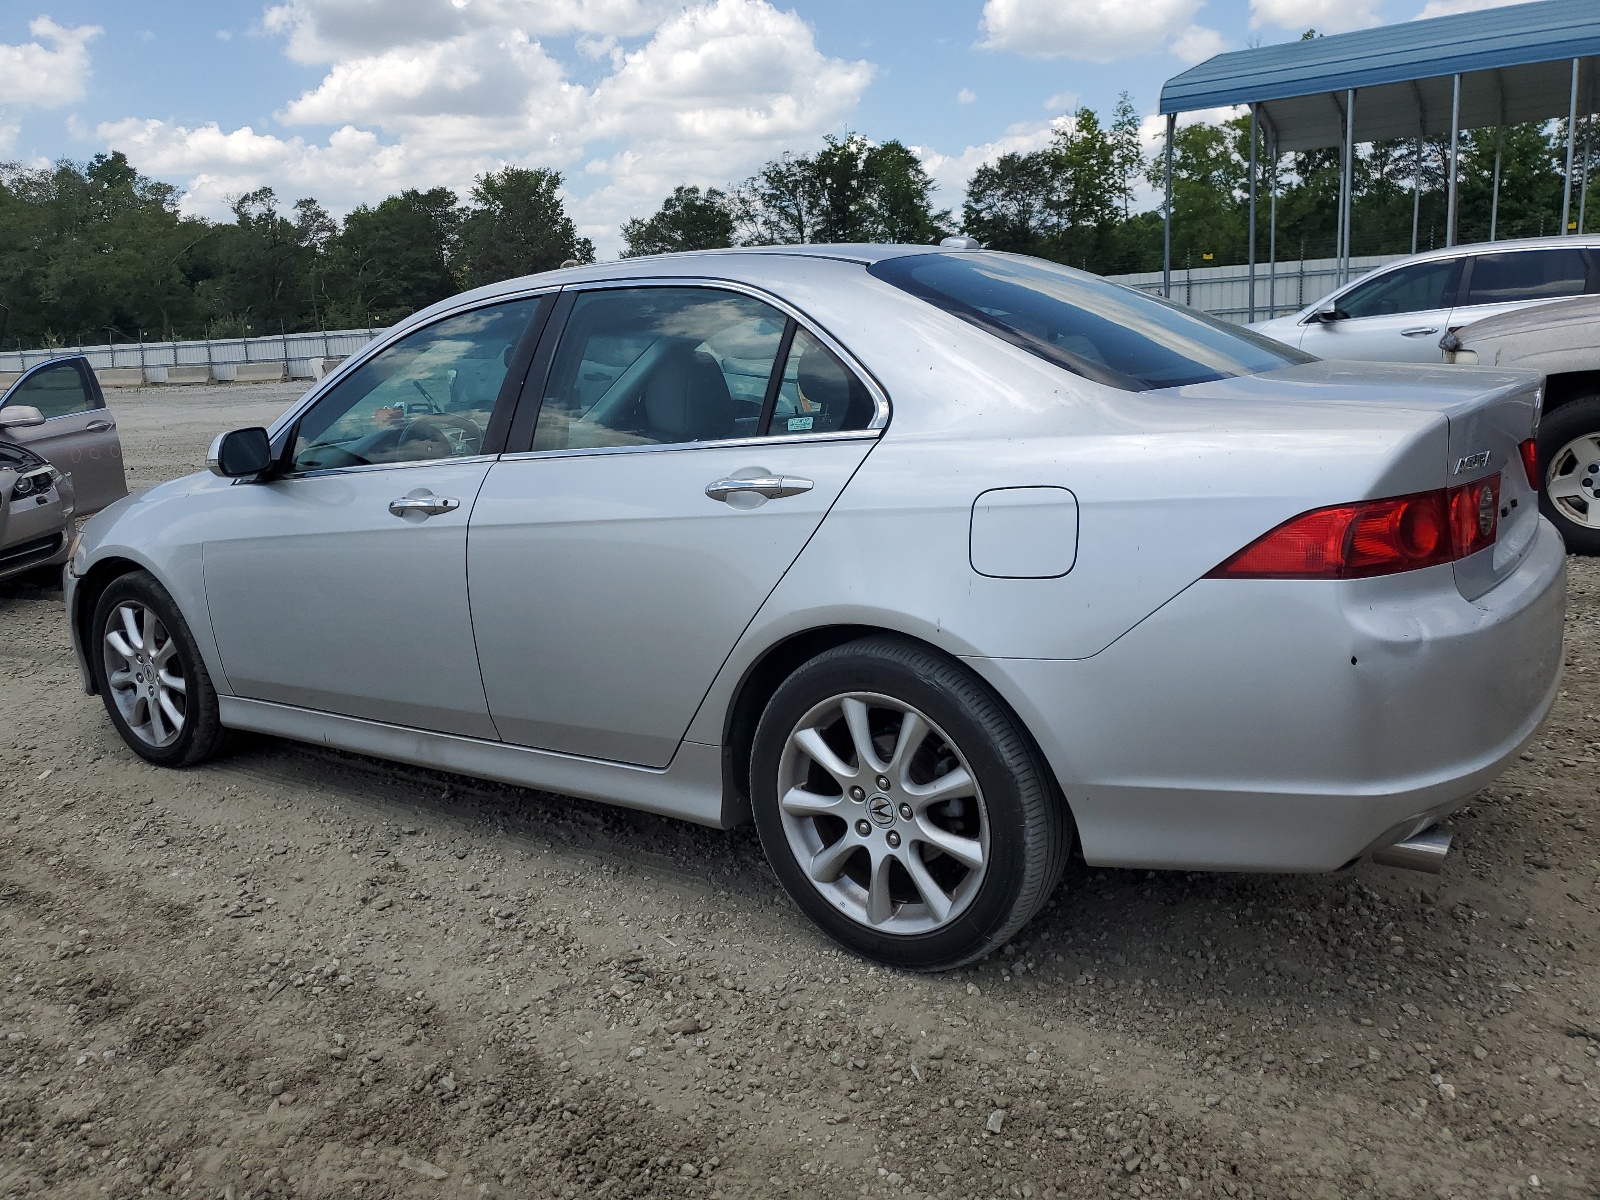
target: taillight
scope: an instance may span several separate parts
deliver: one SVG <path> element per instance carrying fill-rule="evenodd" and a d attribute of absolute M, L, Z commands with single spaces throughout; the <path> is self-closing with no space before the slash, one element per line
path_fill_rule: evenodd
<path fill-rule="evenodd" d="M 1492 545 L 1498 530 L 1499 474 L 1464 485 L 1405 496 L 1326 507 L 1301 514 L 1270 531 L 1207 574 L 1209 578 L 1353 579 L 1391 574 L 1454 561 Z"/>
<path fill-rule="evenodd" d="M 1537 444 L 1535 438 L 1529 438 L 1519 443 L 1519 452 L 1529 485 L 1537 492 L 1539 487 L 1537 457 Z"/>

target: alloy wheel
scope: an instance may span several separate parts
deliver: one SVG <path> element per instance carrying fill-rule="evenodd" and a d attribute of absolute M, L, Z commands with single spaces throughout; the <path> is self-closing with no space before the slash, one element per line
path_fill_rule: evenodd
<path fill-rule="evenodd" d="M 1546 490 L 1552 505 L 1568 520 L 1586 528 L 1600 529 L 1600 434 L 1586 433 L 1565 444 L 1550 459 L 1546 475 Z"/>
<path fill-rule="evenodd" d="M 779 764 L 778 803 L 783 829 L 794 858 L 813 887 L 843 914 L 874 931 L 900 935 L 928 933 L 948 925 L 971 903 L 983 880 L 989 859 L 989 822 L 981 791 L 970 765 L 952 740 L 922 712 L 900 700 L 873 692 L 835 695 L 810 709 L 789 734 Z"/>
<path fill-rule="evenodd" d="M 186 720 L 188 686 L 177 644 L 153 610 L 140 602 L 126 599 L 108 613 L 102 640 L 106 681 L 121 716 L 136 737 L 152 748 L 171 745 L 182 734 Z"/>

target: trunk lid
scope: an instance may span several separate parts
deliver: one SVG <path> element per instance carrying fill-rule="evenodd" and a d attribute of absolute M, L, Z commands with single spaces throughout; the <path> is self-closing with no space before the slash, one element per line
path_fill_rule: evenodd
<path fill-rule="evenodd" d="M 1223 380 L 1184 389 L 1187 394 L 1221 399 L 1274 396 L 1285 405 L 1310 402 L 1366 409 L 1381 407 L 1442 414 L 1448 426 L 1447 453 L 1438 466 L 1437 487 L 1454 487 L 1498 474 L 1498 529 L 1494 545 L 1453 564 L 1457 585 L 1465 598 L 1476 599 L 1514 571 L 1534 542 L 1539 520 L 1537 491 L 1528 482 L 1518 445 L 1536 433 L 1542 394 L 1542 377 L 1529 372 L 1467 367 L 1333 361 L 1319 361 L 1252 376 Z"/>

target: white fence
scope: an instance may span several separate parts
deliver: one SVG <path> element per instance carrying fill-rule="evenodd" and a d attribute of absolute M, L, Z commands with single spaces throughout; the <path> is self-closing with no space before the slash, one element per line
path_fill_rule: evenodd
<path fill-rule="evenodd" d="M 93 346 L 65 346 L 52 349 L 0 351 L 0 376 L 13 376 L 39 363 L 70 354 L 83 354 L 98 373 L 117 372 L 119 382 L 167 382 L 172 374 L 193 382 L 202 377 L 219 380 L 236 379 L 245 365 L 281 366 L 286 378 L 317 378 L 327 360 L 338 360 L 361 349 L 384 329 L 362 329 L 276 335 L 265 337 L 167 342 L 127 343 Z M 245 374 L 260 374 L 253 366 Z M 172 372 L 171 368 L 184 368 L 184 372 Z"/>
<path fill-rule="evenodd" d="M 1277 263 L 1274 269 L 1263 263 L 1257 263 L 1255 286 L 1255 320 L 1291 314 L 1338 287 L 1338 261 L 1330 258 Z M 1250 318 L 1249 266 L 1244 265 L 1172 270 L 1171 299 L 1233 323 L 1246 323 Z M 1107 277 L 1111 280 L 1150 294 L 1161 295 L 1163 275 L 1158 271 Z M 1403 257 L 1403 255 L 1352 257 L 1350 279 Z"/>

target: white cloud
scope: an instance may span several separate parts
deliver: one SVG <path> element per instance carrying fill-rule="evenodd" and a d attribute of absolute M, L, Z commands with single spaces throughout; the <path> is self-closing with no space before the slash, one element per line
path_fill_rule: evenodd
<path fill-rule="evenodd" d="M 969 88 L 963 87 L 957 92 L 956 97 L 957 102 L 964 105 L 974 103 L 977 99 L 977 94 Z"/>
<path fill-rule="evenodd" d="M 1529 0 L 1429 0 L 1415 19 L 1423 19 L 1466 12 L 1478 11 L 1515 4 L 1529 2 Z"/>
<path fill-rule="evenodd" d="M 1044 107 L 1049 110 L 1057 112 L 1064 112 L 1075 110 L 1081 101 L 1079 93 L 1072 91 L 1064 91 L 1052 95 L 1044 101 Z"/>
<path fill-rule="evenodd" d="M 54 109 L 83 98 L 91 70 L 88 43 L 104 31 L 98 26 L 63 27 L 44 15 L 30 22 L 29 31 L 35 41 L 19 44 L 0 44 L 0 105 Z"/>
<path fill-rule="evenodd" d="M 463 192 L 477 174 L 508 164 L 560 167 L 577 195 L 567 195 L 569 212 L 605 253 L 616 250 L 621 221 L 648 212 L 679 183 L 725 187 L 786 149 L 809 149 L 846 120 L 874 75 L 872 64 L 826 57 L 803 20 L 762 0 L 706 0 L 660 18 L 643 44 L 623 48 L 648 13 L 660 16 L 663 5 L 637 0 L 469 0 L 464 4 L 373 3 L 368 0 L 295 0 L 268 13 L 268 27 L 285 35 L 291 56 L 337 53 L 319 84 L 286 104 L 276 119 L 288 126 L 334 126 L 327 138 L 129 119 L 100 126 L 99 136 L 151 173 L 189 181 L 184 208 L 214 216 L 226 213 L 225 197 L 268 184 L 285 196 L 313 195 L 339 213 L 406 187 L 445 185 Z M 609 63 L 610 71 L 590 88 L 576 82 L 534 31 L 582 37 L 576 52 Z M 378 35 L 379 8 L 393 15 L 392 27 Z M 365 30 L 373 35 L 354 52 L 346 52 Z"/>
<path fill-rule="evenodd" d="M 1204 0 L 1143 0 L 1142 4 L 1121 0 L 986 0 L 980 22 L 986 37 L 980 44 L 984 48 L 1008 51 L 1032 57 L 1063 57 L 1087 61 L 1104 62 L 1159 48 L 1169 38 L 1180 33 L 1204 4 Z"/>
<path fill-rule="evenodd" d="M 262 23 L 267 32 L 288 34 L 287 52 L 295 61 L 314 64 L 332 63 L 425 42 L 441 42 L 480 30 L 518 31 L 530 37 L 575 35 L 636 37 L 646 34 L 682 5 L 668 0 L 471 0 L 446 4 L 438 0 L 288 0 L 267 10 Z"/>
<path fill-rule="evenodd" d="M 959 153 L 947 155 L 928 147 L 910 146 L 938 187 L 940 206 L 958 206 L 968 180 L 979 167 L 990 164 L 1008 153 L 1027 154 L 1047 146 L 1057 128 L 1070 128 L 1073 120 L 1066 115 L 1046 122 L 1019 123 L 1008 128 L 1005 134 L 995 140 L 979 145 L 970 145 Z"/>
<path fill-rule="evenodd" d="M 1214 29 L 1196 24 L 1186 27 L 1171 43 L 1169 49 L 1174 56 L 1185 62 L 1193 64 L 1206 60 L 1226 50 L 1227 46 L 1222 34 Z"/>
<path fill-rule="evenodd" d="M 1271 25 L 1293 31 L 1315 30 L 1320 33 L 1335 33 L 1378 25 L 1381 19 L 1373 12 L 1379 0 L 1250 0 L 1251 26 L 1256 28 Z"/>

